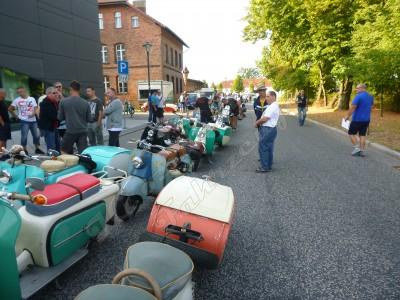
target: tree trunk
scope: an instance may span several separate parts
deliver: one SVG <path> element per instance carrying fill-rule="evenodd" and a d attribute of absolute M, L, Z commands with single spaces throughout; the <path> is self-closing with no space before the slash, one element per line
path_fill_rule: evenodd
<path fill-rule="evenodd" d="M 353 84 L 353 79 L 350 75 L 344 82 L 344 88 L 341 94 L 340 102 L 339 105 L 339 109 L 342 110 L 348 110 L 349 108 L 350 100 Z"/>
<path fill-rule="evenodd" d="M 324 103 L 325 107 L 328 106 L 327 99 L 327 97 L 324 84 L 325 84 L 324 80 L 324 76 L 321 65 L 319 65 L 320 84 L 319 97 L 320 97 L 321 90 L 322 91 Z"/>

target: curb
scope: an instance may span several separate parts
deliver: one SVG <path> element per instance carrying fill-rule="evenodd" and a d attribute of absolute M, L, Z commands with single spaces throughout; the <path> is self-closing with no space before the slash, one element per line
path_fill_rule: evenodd
<path fill-rule="evenodd" d="M 370 142 L 372 141 L 367 140 L 367 145 L 393 157 L 400 159 L 400 152 L 397 151 L 387 147 L 378 143 Z M 333 127 L 330 126 L 314 120 L 307 118 L 309 122 L 313 123 L 336 132 L 337 133 L 347 136 L 347 133 L 344 131 L 337 128 Z"/>

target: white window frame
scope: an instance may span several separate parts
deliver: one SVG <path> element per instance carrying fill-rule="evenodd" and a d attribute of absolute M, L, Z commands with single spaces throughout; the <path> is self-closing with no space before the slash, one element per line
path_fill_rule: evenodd
<path fill-rule="evenodd" d="M 101 13 L 98 14 L 99 24 L 99 29 L 102 30 L 104 29 L 104 21 L 103 14 Z"/>
<path fill-rule="evenodd" d="M 102 45 L 101 51 L 102 63 L 105 64 L 109 63 L 109 58 L 108 47 L 106 45 Z"/>
<path fill-rule="evenodd" d="M 117 62 L 123 60 L 125 60 L 126 52 L 126 51 L 125 47 L 123 43 L 120 43 L 115 45 L 115 50 L 116 60 Z"/>
<path fill-rule="evenodd" d="M 120 76 L 117 76 L 117 80 L 118 94 L 127 94 L 128 92 L 128 82 L 126 81 L 127 82 L 120 81 Z"/>
<path fill-rule="evenodd" d="M 103 76 L 103 82 L 105 93 L 109 87 L 110 89 L 110 85 L 109 76 Z"/>
<path fill-rule="evenodd" d="M 115 28 L 122 28 L 122 17 L 121 12 L 117 12 L 119 11 L 115 12 L 114 17 L 115 24 Z"/>
<path fill-rule="evenodd" d="M 134 28 L 138 28 L 139 26 L 139 17 L 135 16 L 132 16 L 131 19 L 131 27 Z"/>

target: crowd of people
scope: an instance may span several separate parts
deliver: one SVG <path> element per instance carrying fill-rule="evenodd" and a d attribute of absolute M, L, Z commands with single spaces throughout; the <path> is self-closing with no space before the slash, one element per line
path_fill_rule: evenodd
<path fill-rule="evenodd" d="M 29 131 L 31 133 L 36 155 L 45 153 L 40 147 L 40 136 L 44 138 L 47 150 L 56 150 L 63 153 L 72 154 L 76 149 L 80 154 L 87 146 L 104 145 L 103 128 L 103 120 L 105 119 L 105 127 L 109 134 L 108 146 L 119 146 L 119 136 L 123 126 L 123 104 L 116 94 L 115 89 L 111 88 L 107 89 L 105 103 L 97 96 L 94 87 L 86 87 L 86 99 L 81 98 L 81 86 L 79 82 L 73 80 L 69 87 L 69 94 L 64 96 L 62 82 L 57 82 L 46 89 L 45 94 L 37 100 L 29 95 L 24 87 L 18 87 L 16 90 L 18 97 L 14 99 L 8 108 L 5 102 L 6 94 L 5 89 L 0 89 L 0 148 L 7 148 L 7 141 L 11 139 L 10 114 L 19 120 L 21 133 L 21 144 L 28 155 L 27 143 Z"/>

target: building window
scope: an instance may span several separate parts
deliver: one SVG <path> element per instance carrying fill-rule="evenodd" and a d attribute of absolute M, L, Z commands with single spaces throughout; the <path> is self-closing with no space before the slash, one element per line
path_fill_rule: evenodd
<path fill-rule="evenodd" d="M 166 63 L 169 64 L 169 60 L 168 49 L 168 45 L 165 45 L 165 51 Z"/>
<path fill-rule="evenodd" d="M 175 67 L 178 67 L 178 54 L 176 50 L 175 51 Z"/>
<path fill-rule="evenodd" d="M 124 46 L 124 44 L 120 43 L 115 45 L 115 58 L 116 62 L 119 61 L 125 60 L 126 54 L 126 50 Z"/>
<path fill-rule="evenodd" d="M 184 92 L 183 91 L 183 84 L 181 83 L 183 83 L 181 78 L 180 81 L 180 93 Z"/>
<path fill-rule="evenodd" d="M 182 55 L 180 52 L 179 57 L 179 69 L 182 70 Z"/>
<path fill-rule="evenodd" d="M 104 45 L 102 45 L 101 51 L 102 63 L 105 64 L 109 63 L 108 47 Z"/>
<path fill-rule="evenodd" d="M 104 29 L 104 25 L 103 14 L 101 13 L 98 14 L 99 24 L 99 28 L 100 30 Z"/>
<path fill-rule="evenodd" d="M 119 76 L 117 76 L 117 80 L 118 92 L 120 94 L 124 94 L 128 93 L 128 82 L 124 81 L 121 81 Z"/>
<path fill-rule="evenodd" d="M 122 28 L 122 23 L 121 12 L 115 12 L 115 28 Z"/>
<path fill-rule="evenodd" d="M 136 28 L 139 27 L 139 18 L 135 16 L 136 17 L 132 17 L 131 20 L 131 24 L 132 28 Z"/>
<path fill-rule="evenodd" d="M 174 62 L 173 64 L 173 50 L 174 49 L 170 48 L 170 62 L 173 67 Z"/>
<path fill-rule="evenodd" d="M 109 78 L 108 76 L 104 76 L 103 81 L 104 85 L 104 89 L 106 92 L 109 87 L 110 89 L 110 83 Z"/>
<path fill-rule="evenodd" d="M 173 94 L 175 94 L 175 81 L 173 76 L 172 75 L 171 79 L 173 86 Z"/>
<path fill-rule="evenodd" d="M 169 75 L 166 75 L 166 80 L 169 81 L 170 79 Z"/>

